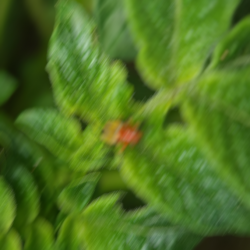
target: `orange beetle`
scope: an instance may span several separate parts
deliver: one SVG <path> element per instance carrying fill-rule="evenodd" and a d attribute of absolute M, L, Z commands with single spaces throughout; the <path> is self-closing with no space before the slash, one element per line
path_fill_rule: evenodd
<path fill-rule="evenodd" d="M 113 120 L 115 121 L 110 121 L 105 125 L 102 136 L 102 140 L 108 144 L 111 145 L 119 144 L 123 145 L 121 151 L 124 151 L 127 146 L 131 144 L 132 145 L 134 145 L 138 143 L 142 135 L 142 134 L 139 130 L 138 132 L 137 125 L 133 126 L 126 122 L 125 123 L 119 120 Z"/>

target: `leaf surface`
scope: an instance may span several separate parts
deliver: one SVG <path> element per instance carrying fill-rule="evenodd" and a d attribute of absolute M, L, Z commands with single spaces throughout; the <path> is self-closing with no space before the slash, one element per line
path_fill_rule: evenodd
<path fill-rule="evenodd" d="M 134 212 L 125 213 L 117 203 L 118 195 L 106 195 L 93 202 L 83 213 L 83 222 L 84 228 L 83 235 L 88 249 L 98 250 L 107 249 L 113 250 L 122 248 L 123 249 L 145 249 L 149 250 L 153 249 L 166 250 L 183 250 L 192 249 L 201 239 L 201 237 L 192 234 L 178 227 L 172 225 L 163 217 L 148 208 L 144 208 Z"/>
<path fill-rule="evenodd" d="M 199 74 L 208 55 L 213 46 L 223 35 L 228 28 L 234 11 L 240 0 L 233 0 L 230 4 L 225 0 L 220 1 L 214 0 L 209 1 L 209 3 L 205 0 L 198 1 L 184 0 L 175 0 L 167 1 L 163 0 L 151 1 L 141 1 L 127 0 L 128 5 L 129 21 L 131 25 L 131 29 L 140 49 L 138 59 L 138 67 L 147 82 L 154 88 L 160 89 L 163 86 L 170 86 L 175 83 L 183 83 L 189 81 Z"/>
<path fill-rule="evenodd" d="M 120 118 L 130 114 L 132 105 L 130 101 L 131 97 L 132 89 L 126 82 L 126 73 L 121 63 L 117 62 L 111 63 L 109 60 L 100 50 L 94 35 L 95 25 L 88 19 L 87 15 L 79 5 L 73 1 L 62 0 L 57 5 L 56 26 L 50 41 L 49 52 L 49 62 L 47 67 L 53 84 L 55 98 L 58 104 L 66 113 L 70 114 L 75 113 L 89 122 L 91 121 L 97 123 L 101 121 L 101 125 L 104 121 Z"/>
<path fill-rule="evenodd" d="M 140 143 L 136 147 L 126 149 L 121 170 L 122 175 L 125 181 L 137 194 L 151 205 L 158 211 L 165 215 L 175 224 L 181 225 L 199 234 L 208 234 L 212 235 L 222 233 L 236 233 L 241 234 L 250 232 L 249 222 L 249 209 L 246 203 L 241 200 L 241 196 L 235 194 L 231 187 L 227 185 L 223 178 L 220 178 L 210 165 L 206 159 L 190 134 L 189 130 L 176 126 L 170 127 L 165 134 L 162 130 L 145 123 L 143 127 L 143 137 Z"/>

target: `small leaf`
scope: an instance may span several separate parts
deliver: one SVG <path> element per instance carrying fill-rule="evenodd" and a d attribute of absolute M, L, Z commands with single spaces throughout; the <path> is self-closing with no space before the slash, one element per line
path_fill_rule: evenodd
<path fill-rule="evenodd" d="M 17 87 L 17 82 L 13 77 L 9 75 L 5 72 L 4 71 L 0 71 L 0 106 L 4 104 L 6 102 L 16 89 Z"/>
<path fill-rule="evenodd" d="M 14 196 L 11 189 L 10 188 L 6 183 L 2 176 L 0 178 L 0 224 L 0 237 L 4 235 L 9 229 L 10 228 L 15 217 L 16 206 L 15 203 Z"/>
<path fill-rule="evenodd" d="M 101 124 L 107 120 L 127 117 L 131 112 L 132 105 L 130 101 L 132 92 L 131 88 L 126 82 L 126 73 L 123 67 L 120 63 L 116 62 L 111 63 L 106 56 L 101 53 L 95 40 L 93 34 L 95 28 L 92 22 L 88 19 L 87 15 L 79 5 L 73 1 L 62 0 L 57 4 L 56 27 L 50 41 L 49 52 L 49 62 L 47 67 L 52 81 L 56 101 L 61 108 L 68 114 L 75 113 L 89 122 L 91 121 L 97 123 L 101 121 Z"/>
<path fill-rule="evenodd" d="M 173 226 L 163 217 L 148 208 L 144 208 L 137 211 L 136 212 L 124 213 L 120 207 L 116 205 L 118 195 L 107 195 L 100 198 L 92 203 L 83 213 L 83 223 L 84 227 L 83 234 L 86 244 L 88 250 L 100 250 L 104 249 L 115 250 L 123 246 L 124 249 L 142 249 L 149 250 L 153 249 L 166 250 L 183 250 L 192 249 L 202 238 L 187 232 L 179 227 Z"/>
<path fill-rule="evenodd" d="M 211 68 L 220 67 L 224 67 L 231 63 L 233 67 L 234 66 L 243 66 L 243 63 L 250 63 L 250 17 L 247 17 L 234 27 L 234 28 L 217 46 L 214 52 L 211 64 Z"/>
<path fill-rule="evenodd" d="M 26 235 L 25 239 L 24 250 L 35 250 L 33 249 L 42 250 L 54 250 L 54 233 L 53 226 L 47 221 L 41 218 L 39 218 L 31 224 L 27 229 L 26 227 Z"/>
<path fill-rule="evenodd" d="M 22 249 L 22 245 L 20 237 L 17 232 L 12 229 L 12 230 L 7 233 L 4 237 L 0 239 L 0 242 L 1 250 L 20 250 Z"/>
<path fill-rule="evenodd" d="M 98 179 L 99 181 L 99 176 L 95 174 L 90 174 L 81 179 L 75 180 L 65 187 L 61 193 L 58 198 L 58 202 L 59 206 L 65 213 L 76 212 L 82 212 L 83 210 L 90 200 L 95 189 Z"/>
<path fill-rule="evenodd" d="M 84 247 L 83 238 L 82 233 L 83 235 L 83 225 L 81 217 L 78 215 L 72 214 L 66 218 L 63 223 L 61 228 L 60 229 L 56 243 L 56 249 L 65 250 L 69 250 L 67 249 L 74 250 L 85 249 Z"/>
<path fill-rule="evenodd" d="M 241 200 L 241 196 L 235 194 L 231 187 L 224 183 L 224 179 L 217 176 L 192 138 L 189 131 L 181 127 L 176 126 L 170 127 L 166 134 L 162 130 L 152 126 L 151 124 L 145 123 L 143 127 L 143 137 L 140 143 L 134 148 L 127 148 L 124 153 L 123 164 L 121 169 L 121 173 L 128 186 L 132 187 L 136 193 L 161 213 L 167 216 L 173 223 L 181 225 L 199 234 L 208 234 L 212 235 L 222 233 L 236 233 L 241 234 L 250 232 L 250 227 L 248 221 L 250 216 L 248 207 L 245 202 Z"/>
<path fill-rule="evenodd" d="M 16 124 L 31 138 L 39 143 L 44 146 L 56 156 L 64 159 L 68 159 L 71 154 L 79 148 L 82 143 L 81 136 L 81 131 L 80 124 L 76 121 L 71 118 L 66 117 L 61 114 L 57 111 L 53 109 L 32 109 L 23 112 L 16 120 Z"/>
<path fill-rule="evenodd" d="M 250 107 L 249 103 L 250 91 L 249 65 L 239 70 L 225 70 L 209 72 L 200 79 L 200 81 L 187 92 L 183 106 L 183 112 L 196 138 L 204 152 L 213 164 L 211 165 L 217 173 L 227 184 L 242 200 L 250 208 L 250 197 L 249 193 L 250 187 L 250 170 L 249 166 L 250 162 L 250 149 L 249 145 L 250 137 Z"/>
<path fill-rule="evenodd" d="M 97 22 L 98 32 L 98 37 L 103 49 L 110 57 L 115 58 L 119 58 L 125 60 L 133 60 L 136 54 L 136 50 L 133 43 L 130 33 L 130 31 L 127 25 L 127 21 L 126 12 L 124 6 L 124 0 L 98 0 L 96 4 L 95 13 L 95 18 Z"/>
<path fill-rule="evenodd" d="M 141 73 L 149 84 L 154 88 L 160 89 L 163 86 L 170 86 L 176 83 L 184 83 L 189 81 L 199 74 L 208 55 L 212 47 L 228 28 L 234 10 L 239 2 L 239 0 L 232 0 L 229 5 L 227 0 L 212 0 L 208 2 L 205 0 L 195 1 L 185 0 L 177 1 L 173 0 L 169 1 L 162 0 L 150 1 L 140 1 L 128 0 L 129 23 L 131 24 L 131 28 L 140 48 L 137 64 Z"/>
<path fill-rule="evenodd" d="M 17 208 L 16 216 L 14 224 L 19 228 L 25 225 L 31 223 L 35 219 L 38 214 L 39 210 L 39 194 L 37 188 L 35 184 L 32 176 L 20 163 L 16 163 L 12 162 L 11 167 L 6 170 L 5 175 L 6 179 L 12 187 L 14 191 Z"/>

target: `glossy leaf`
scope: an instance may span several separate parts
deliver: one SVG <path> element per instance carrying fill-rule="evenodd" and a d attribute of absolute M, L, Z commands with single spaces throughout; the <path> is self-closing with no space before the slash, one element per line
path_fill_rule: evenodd
<path fill-rule="evenodd" d="M 0 106 L 6 102 L 16 89 L 17 87 L 17 82 L 13 77 L 9 75 L 5 72 L 4 71 L 0 71 Z"/>
<path fill-rule="evenodd" d="M 31 223 L 35 219 L 39 212 L 39 194 L 35 183 L 31 174 L 19 163 L 13 163 L 11 167 L 5 171 L 5 177 L 6 179 L 13 189 L 15 196 L 17 208 L 15 221 L 15 225 L 19 228 L 25 225 Z"/>
<path fill-rule="evenodd" d="M 7 184 L 3 177 L 0 177 L 0 223 L 0 237 L 4 235 L 9 229 L 10 228 L 15 217 L 16 207 L 13 193 L 9 186 Z"/>
<path fill-rule="evenodd" d="M 217 67 L 234 66 L 244 66 L 242 65 L 250 62 L 250 17 L 247 17 L 234 27 L 234 29 L 219 43 L 214 52 L 211 64 L 211 68 Z"/>
<path fill-rule="evenodd" d="M 42 145 L 43 145 L 49 150 L 56 156 L 64 159 L 68 159 L 72 153 L 78 149 L 82 143 L 81 132 L 80 124 L 75 120 L 71 118 L 64 116 L 57 111 L 53 109 L 34 109 L 25 111 L 17 118 L 16 123 L 28 136 Z"/>
<path fill-rule="evenodd" d="M 24 250 L 35 250 L 33 249 L 42 250 L 54 250 L 54 230 L 51 224 L 47 221 L 41 218 L 39 218 L 27 228 L 26 229 L 26 235 L 25 239 Z"/>
<path fill-rule="evenodd" d="M 249 66 L 238 70 L 226 70 L 207 73 L 187 94 L 183 107 L 183 111 L 197 139 L 208 157 L 214 164 L 212 165 L 219 176 L 224 179 L 235 193 L 250 207 L 249 197 L 250 183 L 249 184 L 250 172 L 249 166 L 250 162 L 250 149 L 249 145 L 250 137 L 250 132 L 249 128 L 250 120 L 250 106 L 249 104 L 250 90 Z"/>
<path fill-rule="evenodd" d="M 136 52 L 130 33 L 130 31 L 127 25 L 127 15 L 124 4 L 124 0 L 99 0 L 96 2 L 95 15 L 95 19 L 97 23 L 98 31 L 98 37 L 103 50 L 112 58 L 120 58 L 124 60 L 132 60 L 135 58 Z"/>
<path fill-rule="evenodd" d="M 22 249 L 22 245 L 21 240 L 17 232 L 12 229 L 12 230 L 7 233 L 4 237 L 0 239 L 0 242 L 1 250 L 20 250 Z"/>
<path fill-rule="evenodd" d="M 106 249 L 115 250 L 120 248 L 121 246 L 125 249 L 140 249 L 179 250 L 192 249 L 199 242 L 201 238 L 185 231 L 179 227 L 173 226 L 163 217 L 148 208 L 144 208 L 134 212 L 125 213 L 120 206 L 116 205 L 118 196 L 116 195 L 107 195 L 109 196 L 104 196 L 93 202 L 83 213 L 83 223 L 84 227 L 83 234 L 86 244 L 88 250 L 102 250 Z"/>
<path fill-rule="evenodd" d="M 250 232 L 249 219 L 249 210 L 244 201 L 241 200 L 241 196 L 237 196 L 231 188 L 224 183 L 224 179 L 216 175 L 192 138 L 189 131 L 182 128 L 175 127 L 170 127 L 166 134 L 160 129 L 154 129 L 150 123 L 144 125 L 143 129 L 144 135 L 140 143 L 136 148 L 128 148 L 124 154 L 123 165 L 121 169 L 121 173 L 127 184 L 135 190 L 138 195 L 154 207 L 158 211 L 166 215 L 173 223 L 181 225 L 192 230 L 197 233 L 201 234 L 236 233 L 241 234 Z"/>
<path fill-rule="evenodd" d="M 103 122 L 112 119 L 123 118 L 131 113 L 131 104 L 130 100 L 132 91 L 131 87 L 126 82 L 126 73 L 123 67 L 120 63 L 116 62 L 111 63 L 108 59 L 100 50 L 94 36 L 94 24 L 88 19 L 87 15 L 79 5 L 73 1 L 62 0 L 57 4 L 56 27 L 51 38 L 49 49 L 49 62 L 47 67 L 52 81 L 56 101 L 63 111 L 69 114 L 76 113 L 85 120 L 103 124 Z"/>
<path fill-rule="evenodd" d="M 154 88 L 159 88 L 163 86 L 170 86 L 174 83 L 183 83 L 189 81 L 199 74 L 208 55 L 213 46 L 222 36 L 228 28 L 233 13 L 240 0 L 232 0 L 229 5 L 227 0 L 218 1 L 214 0 L 208 2 L 205 0 L 197 1 L 185 0 L 177 1 L 173 0 L 169 1 L 162 0 L 152 1 L 141 1 L 127 0 L 128 6 L 129 19 L 133 33 L 137 41 L 140 50 L 138 58 L 138 66 L 141 73 L 149 84 Z"/>
<path fill-rule="evenodd" d="M 65 187 L 62 191 L 58 198 L 58 204 L 61 209 L 66 213 L 75 212 L 82 212 L 83 210 L 90 200 L 92 196 L 96 186 L 98 179 L 99 181 L 99 176 L 95 174 L 91 174 L 93 175 L 88 175 L 83 178 L 76 180 L 75 180 Z"/>

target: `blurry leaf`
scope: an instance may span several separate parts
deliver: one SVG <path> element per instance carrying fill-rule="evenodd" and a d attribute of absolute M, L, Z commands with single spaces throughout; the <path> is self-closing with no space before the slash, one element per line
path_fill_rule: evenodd
<path fill-rule="evenodd" d="M 33 249 L 40 250 L 54 250 L 54 232 L 53 228 L 51 224 L 45 220 L 41 218 L 38 218 L 37 220 L 28 227 L 26 229 L 26 237 L 25 241 L 24 250 L 35 250 Z"/>
<path fill-rule="evenodd" d="M 110 57 L 115 58 L 120 58 L 126 60 L 133 60 L 136 54 L 136 50 L 133 43 L 127 23 L 126 10 L 125 12 L 124 0 L 98 0 L 96 4 L 95 13 L 95 18 L 97 22 L 98 30 L 98 37 L 103 49 Z"/>
<path fill-rule="evenodd" d="M 83 235 L 82 237 L 83 231 L 83 223 L 81 217 L 73 214 L 71 214 L 71 215 L 67 217 L 65 221 L 63 223 L 58 235 L 56 243 L 56 249 L 61 250 L 74 250 L 85 249 L 83 246 Z"/>
<path fill-rule="evenodd" d="M 7 169 L 5 175 L 6 179 L 13 189 L 15 196 L 16 203 L 17 207 L 15 222 L 14 222 L 17 227 L 20 228 L 25 225 L 31 223 L 35 219 L 39 212 L 39 195 L 38 191 L 31 174 L 22 166 L 18 163 L 15 164 L 13 159 L 13 162 L 11 168 Z"/>
<path fill-rule="evenodd" d="M 4 177 L 0 177 L 0 237 L 6 233 L 9 229 L 15 217 L 15 209 L 16 207 L 14 197 L 12 191 L 3 178 Z"/>
<path fill-rule="evenodd" d="M 147 208 L 139 210 L 135 212 L 126 213 L 118 206 L 116 204 L 118 196 L 116 195 L 109 195 L 107 196 L 103 196 L 89 206 L 83 213 L 83 224 L 84 226 L 83 235 L 86 242 L 87 249 L 92 250 L 103 250 L 107 249 L 112 250 L 116 250 L 123 246 L 123 249 L 142 249 L 149 250 L 153 249 L 166 250 L 183 250 L 192 249 L 201 239 L 201 238 L 185 231 L 179 227 L 173 226 L 163 217 Z"/>
<path fill-rule="evenodd" d="M 94 26 L 88 19 L 86 14 L 81 7 L 73 1 L 62 0 L 57 4 L 56 26 L 50 42 L 49 51 L 49 62 L 47 67 L 52 81 L 56 101 L 65 112 L 69 114 L 76 113 L 87 121 L 102 122 L 112 119 L 123 118 L 127 116 L 131 113 L 131 104 L 130 102 L 132 90 L 130 86 L 126 83 L 126 73 L 122 65 L 117 62 L 111 63 L 106 56 L 102 54 L 97 46 L 94 36 Z"/>
<path fill-rule="evenodd" d="M 16 123 L 23 131 L 33 139 L 39 143 L 43 145 L 54 154 L 54 155 L 63 159 L 68 159 L 73 152 L 77 150 L 80 146 L 82 142 L 81 135 L 81 130 L 80 125 L 77 121 L 72 119 L 73 118 L 66 117 L 61 114 L 56 110 L 52 109 L 33 109 L 25 111 L 17 118 Z"/>
<path fill-rule="evenodd" d="M 134 148 L 127 148 L 124 154 L 123 165 L 121 169 L 121 173 L 127 184 L 135 190 L 137 194 L 145 200 L 158 211 L 165 214 L 173 223 L 181 225 L 200 234 L 236 233 L 241 234 L 250 232 L 250 226 L 248 222 L 250 218 L 249 210 L 244 201 L 241 200 L 241 196 L 235 194 L 231 187 L 226 185 L 223 181 L 212 169 L 192 139 L 189 131 L 182 129 L 177 126 L 170 127 L 165 135 L 163 130 L 152 126 L 150 123 L 145 123 L 143 127 L 143 137 L 140 143 Z"/>
<path fill-rule="evenodd" d="M 236 64 L 237 67 L 237 63 L 242 64 L 238 66 L 242 66 L 243 63 L 249 63 L 250 61 L 250 17 L 247 17 L 238 24 L 235 27 L 218 45 L 215 50 L 213 56 L 211 64 L 211 67 L 220 67 L 227 66 L 230 62 L 232 65 L 232 63 Z"/>
<path fill-rule="evenodd" d="M 77 151 L 73 154 L 71 159 L 69 165 L 73 170 L 83 172 L 91 171 L 96 170 L 109 164 L 111 160 L 109 155 L 108 157 L 108 151 L 109 153 L 110 149 L 100 138 L 101 138 L 101 129 L 97 128 L 93 126 L 87 126 L 83 133 L 82 140 L 82 144 Z"/>
<path fill-rule="evenodd" d="M 185 0 L 179 1 L 167 1 L 163 0 L 149 1 L 141 1 L 127 0 L 128 6 L 129 20 L 134 35 L 140 47 L 138 62 L 138 66 L 140 71 L 146 80 L 152 87 L 157 88 L 164 86 L 168 86 L 176 82 L 181 83 L 189 81 L 199 74 L 208 55 L 212 47 L 228 28 L 234 10 L 239 2 L 239 0 L 232 0 L 229 5 L 227 0 L 223 0 L 219 1 L 215 0 L 208 1 L 204 0 L 196 1 Z"/>
<path fill-rule="evenodd" d="M 213 164 L 211 165 L 217 173 L 243 201 L 250 207 L 250 184 L 249 180 L 250 176 L 250 170 L 249 166 L 250 162 L 250 128 L 250 105 L 249 101 L 250 93 L 250 89 L 249 66 L 238 70 L 228 70 L 209 72 L 201 78 L 199 82 L 187 93 L 183 107 L 183 111 L 188 121 L 197 140 L 206 154 Z"/>
<path fill-rule="evenodd" d="M 13 230 L 10 230 L 4 237 L 0 239 L 0 242 L 1 250 L 21 250 L 22 248 L 21 240 L 17 232 Z"/>
<path fill-rule="evenodd" d="M 17 87 L 17 83 L 15 79 L 11 76 L 6 73 L 7 72 L 1 71 L 0 72 L 0 105 L 4 104 L 6 102 L 16 89 Z"/>
<path fill-rule="evenodd" d="M 91 174 L 93 175 L 88 175 L 83 178 L 72 181 L 71 183 L 64 188 L 58 198 L 58 202 L 59 206 L 65 213 L 76 212 L 82 212 L 83 210 L 90 200 L 92 196 L 100 176 L 96 174 Z"/>

